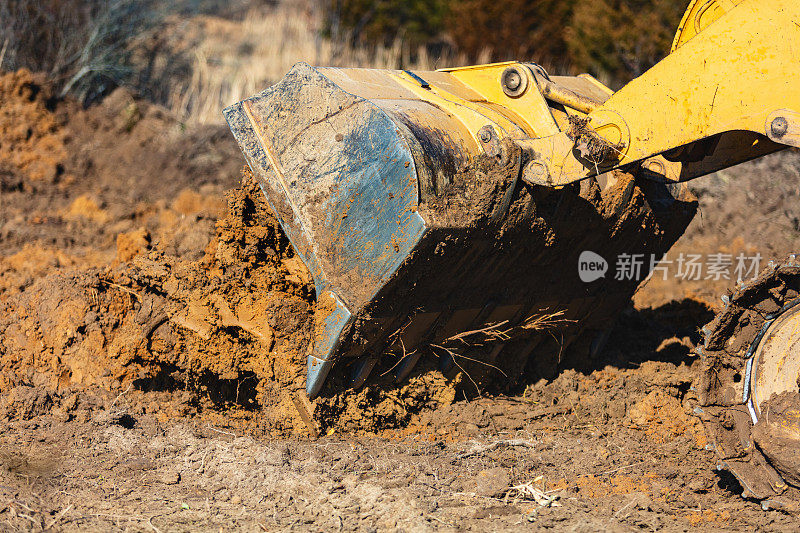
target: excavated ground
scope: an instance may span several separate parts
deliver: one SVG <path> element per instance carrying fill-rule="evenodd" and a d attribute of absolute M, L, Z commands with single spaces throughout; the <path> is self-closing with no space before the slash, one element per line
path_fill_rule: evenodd
<path fill-rule="evenodd" d="M 370 387 L 309 402 L 303 394 L 306 350 L 313 331 L 313 286 L 247 172 L 241 173 L 242 158 L 224 126 L 185 129 L 164 112 L 120 89 L 89 110 L 50 97 L 45 83 L 27 72 L 0 75 L 0 522 L 6 530 L 207 530 L 234 527 L 250 530 L 493 530 L 514 529 L 631 530 L 635 529 L 782 530 L 796 526 L 796 520 L 739 498 L 740 489 L 729 475 L 715 472 L 702 429 L 687 409 L 698 326 L 710 320 L 716 301 L 686 281 L 651 283 L 620 318 L 601 357 L 588 368 L 564 370 L 555 380 L 532 383 L 517 396 L 480 397 L 471 394 L 466 377 L 451 381 L 432 369 L 393 389 Z M 787 154 L 729 172 L 736 184 L 716 183 L 679 249 L 717 252 L 741 227 L 742 235 L 729 248 L 760 249 L 779 255 L 797 244 L 798 156 Z M 766 221 L 757 233 L 746 233 L 753 219 Z M 759 215 L 741 215 L 745 204 Z M 751 186 L 754 198 L 740 191 Z"/>

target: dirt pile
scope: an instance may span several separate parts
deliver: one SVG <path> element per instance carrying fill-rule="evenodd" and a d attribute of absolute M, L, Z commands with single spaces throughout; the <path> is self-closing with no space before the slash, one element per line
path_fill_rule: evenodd
<path fill-rule="evenodd" d="M 151 247 L 146 229 L 119 235 L 117 260 L 109 267 L 57 272 L 35 282 L 31 288 L 9 301 L 2 324 L 4 381 L 0 388 L 28 385 L 59 393 L 79 387 L 96 386 L 114 391 L 134 384 L 137 389 L 211 389 L 207 399 L 221 403 L 232 402 L 249 409 L 257 403 L 279 404 L 278 393 L 266 383 L 290 385 L 301 375 L 286 363 L 301 363 L 308 337 L 311 290 L 307 284 L 287 282 L 288 268 L 297 268 L 290 258 L 292 252 L 273 219 L 263 212 L 263 203 L 253 203 L 252 188 L 238 190 L 230 198 L 231 214 L 217 224 L 217 231 L 201 224 L 181 240 L 200 245 L 201 258 L 193 262 L 165 252 L 173 242 Z"/>
<path fill-rule="evenodd" d="M 0 361 L 4 371 L 0 391 L 18 391 L 10 395 L 7 416 L 24 416 L 47 396 L 65 398 L 79 389 L 96 388 L 112 391 L 165 391 L 162 402 L 143 399 L 143 412 L 159 412 L 166 416 L 203 412 L 222 407 L 244 420 L 252 420 L 266 430 L 280 432 L 317 431 L 331 427 L 364 429 L 407 422 L 412 411 L 432 402 L 453 401 L 454 391 L 443 377 L 423 376 L 388 394 L 372 390 L 341 394 L 312 404 L 304 398 L 306 356 L 312 335 L 314 292 L 309 273 L 294 254 L 254 180 L 245 172 L 243 184 L 228 194 L 228 214 L 213 226 L 194 223 L 190 228 L 170 227 L 173 239 L 160 238 L 156 243 L 145 228 L 118 235 L 116 259 L 109 266 L 86 269 L 63 269 L 36 281 L 29 289 L 9 299 L 0 322 Z M 199 199 L 183 194 L 175 203 L 196 211 Z M 19 409 L 19 396 L 31 398 L 32 407 Z"/>
<path fill-rule="evenodd" d="M 29 418 L 49 410 L 83 418 L 124 391 L 139 411 L 167 416 L 200 413 L 280 432 L 392 426 L 406 422 L 423 405 L 454 400 L 454 388 L 441 376 L 426 375 L 387 393 L 368 391 L 331 396 L 312 405 L 303 398 L 306 353 L 312 325 L 313 288 L 304 265 L 296 258 L 254 184 L 247 179 L 225 202 L 222 192 L 235 184 L 242 158 L 225 126 L 186 128 L 162 109 L 121 88 L 98 104 L 84 110 L 76 102 L 52 98 L 43 79 L 22 71 L 0 74 L 0 165 L 4 182 L 0 195 L 0 303 L 4 317 L 0 321 L 0 389 L 8 418 Z"/>
<path fill-rule="evenodd" d="M 24 290 L 49 272 L 59 268 L 103 266 L 115 258 L 117 234 L 146 229 L 154 241 L 169 240 L 178 252 L 193 244 L 176 239 L 191 225 L 205 225 L 210 229 L 226 208 L 220 192 L 234 185 L 242 162 L 234 142 L 223 126 L 186 128 L 162 109 L 144 101 L 124 89 L 118 89 L 99 104 L 86 109 L 69 99 L 54 99 L 43 77 L 24 71 L 0 74 L 0 287 L 0 301 Z"/>
<path fill-rule="evenodd" d="M 397 385 L 390 371 L 374 370 L 375 384 L 357 390 L 328 390 L 311 403 L 304 396 L 306 355 L 314 327 L 314 289 L 249 175 L 236 187 L 243 160 L 226 128 L 185 128 L 162 110 L 121 89 L 89 109 L 45 97 L 46 87 L 20 92 L 1 74 L 0 99 L 18 99 L 56 125 L 51 134 L 64 142 L 63 171 L 51 182 L 26 173 L 28 166 L 6 163 L 11 186 L 0 189 L 0 490 L 8 504 L 0 510 L 0 524 L 29 529 L 32 518 L 44 528 L 108 529 L 123 526 L 173 528 L 219 526 L 288 529 L 302 523 L 352 529 L 387 528 L 519 529 L 521 524 L 560 529 L 570 524 L 680 530 L 702 524 L 743 529 L 790 523 L 738 498 L 742 490 L 732 477 L 712 470 L 713 460 L 690 410 L 698 326 L 710 320 L 709 307 L 691 298 L 675 300 L 658 284 L 648 286 L 652 308 L 629 307 L 610 332 L 606 348 L 594 361 L 563 360 L 557 377 L 511 386 L 496 369 L 480 364 L 489 388 L 470 364 L 441 374 L 436 353 L 425 353 L 410 380 Z M 3 154 L 44 150 L 4 130 L 0 137 Z M 560 507 L 544 507 L 525 496 L 533 486 L 559 497 Z M 334 378 L 345 385 L 350 369 L 337 364 Z M 317 433 L 320 439 L 296 438 Z"/>
<path fill-rule="evenodd" d="M 23 189 L 29 191 L 61 181 L 67 184 L 75 179 L 64 175 L 64 162 L 67 158 L 65 143 L 67 134 L 59 117 L 52 112 L 54 101 L 40 77 L 36 77 L 25 69 L 0 76 L 0 92 L 3 96 L 0 114 L 0 191 Z"/>
<path fill-rule="evenodd" d="M 57 156 L 58 180 L 32 178 L 36 165 L 16 163 L 10 173 L 21 185 L 0 192 L 2 234 L 0 264 L 0 390 L 5 417 L 23 420 L 51 410 L 67 418 L 89 418 L 124 394 L 132 417 L 151 414 L 164 418 L 191 415 L 220 424 L 279 434 L 378 431 L 435 433 L 457 421 L 466 436 L 482 417 L 459 400 L 480 395 L 472 381 L 479 370 L 468 368 L 441 375 L 435 355 L 423 359 L 411 379 L 397 385 L 389 372 L 359 391 L 345 390 L 347 368 L 336 369 L 343 386 L 310 403 L 304 396 L 306 356 L 314 325 L 314 291 L 307 271 L 295 255 L 250 175 L 222 201 L 222 191 L 233 184 L 231 166 L 242 160 L 225 128 L 186 131 L 165 111 L 120 88 L 91 109 L 82 109 L 73 102 L 52 100 L 36 77 L 23 73 L 1 75 L 0 93 L 35 125 L 29 139 L 10 129 L 0 131 L 2 150 L 23 161 L 21 154 Z M 615 381 L 604 404 L 587 403 L 591 385 L 574 401 L 577 411 L 625 415 L 609 397 L 626 396 L 624 379 Z M 594 380 L 591 368 L 540 387 L 548 399 L 563 396 L 569 380 Z M 680 405 L 680 393 L 670 399 Z M 492 370 L 492 383 L 501 377 Z"/>

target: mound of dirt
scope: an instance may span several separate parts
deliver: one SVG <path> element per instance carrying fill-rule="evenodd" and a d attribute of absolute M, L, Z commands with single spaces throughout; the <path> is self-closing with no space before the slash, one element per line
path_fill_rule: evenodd
<path fill-rule="evenodd" d="M 535 419 L 566 416 L 603 422 L 624 418 L 662 443 L 686 434 L 698 443 L 703 438 L 698 425 L 681 403 L 692 377 L 684 359 L 690 348 L 675 335 L 693 325 L 699 312 L 695 305 L 667 306 L 654 316 L 624 318 L 623 333 L 614 340 L 621 367 L 564 371 L 553 381 L 543 380 L 527 389 L 521 402 L 494 398 L 455 404 L 458 395 L 472 386 L 462 375 L 444 377 L 429 360 L 408 382 L 393 385 L 388 378 L 356 391 L 345 390 L 309 401 L 304 394 L 306 357 L 313 334 L 315 293 L 308 272 L 296 256 L 247 169 L 240 186 L 228 193 L 228 212 L 213 228 L 196 223 L 178 239 L 187 244 L 179 253 L 170 239 L 153 240 L 145 229 L 119 234 L 115 261 L 102 268 L 62 269 L 36 281 L 30 288 L 6 301 L 0 321 L 0 391 L 10 391 L 5 406 L 6 418 L 30 417 L 53 406 L 69 418 L 82 408 L 74 395 L 89 390 L 110 398 L 125 393 L 135 415 L 153 414 L 163 418 L 191 415 L 273 435 L 333 432 L 375 432 L 395 428 L 404 432 L 471 435 L 491 418 L 504 427 L 516 427 Z M 645 361 L 641 367 L 624 369 L 632 360 L 631 349 L 638 354 L 661 353 L 674 362 Z M 633 331 L 654 330 L 658 346 L 642 345 Z M 190 206 L 202 200 L 183 194 L 175 204 Z M 652 323 L 656 320 L 676 323 L 657 332 Z"/>
<path fill-rule="evenodd" d="M 150 414 L 166 418 L 189 415 L 224 425 L 279 434 L 378 431 L 437 431 L 450 425 L 455 412 L 472 413 L 456 400 L 481 394 L 472 380 L 489 371 L 492 383 L 502 376 L 487 367 L 457 369 L 443 376 L 434 357 L 421 361 L 411 379 L 396 385 L 389 372 L 358 391 L 345 390 L 347 368 L 338 369 L 340 387 L 311 402 L 304 395 L 306 358 L 314 327 L 314 291 L 308 272 L 294 253 L 249 173 L 228 195 L 227 208 L 221 192 L 232 184 L 232 166 L 242 159 L 225 127 L 186 131 L 165 111 L 120 88 L 96 106 L 84 110 L 71 101 L 51 99 L 42 81 L 26 72 L 0 75 L 0 94 L 26 115 L 23 123 L 35 124 L 30 135 L 17 135 L 13 129 L 0 130 L 0 144 L 14 166 L 9 173 L 20 185 L 0 191 L 2 235 L 0 247 L 0 390 L 6 401 L 0 407 L 7 418 L 30 418 L 48 410 L 81 419 L 113 404 L 122 393 L 134 416 Z M 593 375 L 590 368 L 539 388 L 547 398 L 563 395 L 566 382 Z M 60 169 L 54 179 L 40 179 L 33 161 L 47 154 Z M 586 409 L 619 414 L 614 401 Z M 615 381 L 610 394 L 625 396 L 624 381 Z M 680 392 L 668 400 L 680 404 Z"/>
<path fill-rule="evenodd" d="M 221 192 L 234 185 L 241 165 L 238 149 L 224 126 L 195 127 L 188 130 L 163 109 L 143 101 L 125 89 L 118 89 L 99 104 L 86 109 L 69 99 L 54 99 L 43 77 L 23 71 L 0 74 L 0 279 L 0 301 L 18 293 L 54 269 L 74 267 L 100 267 L 114 260 L 118 235 L 145 229 L 154 241 L 170 241 L 174 253 L 185 252 L 196 243 L 182 241 L 191 225 L 204 225 L 209 231 L 226 209 Z"/>
<path fill-rule="evenodd" d="M 420 377 L 389 393 L 369 391 L 338 395 L 311 404 L 304 397 L 305 358 L 313 324 L 313 290 L 307 270 L 294 254 L 249 176 L 224 202 L 223 191 L 234 185 L 242 157 L 225 126 L 198 127 L 187 130 L 164 110 L 121 88 L 86 110 L 73 101 L 53 98 L 43 77 L 21 71 L 0 74 L 0 174 L 3 180 L 0 197 L 0 387 L 8 418 L 28 418 L 50 410 L 81 418 L 124 390 L 142 413 L 151 412 L 166 416 L 201 413 L 280 433 L 337 428 L 375 428 L 405 423 L 424 405 L 451 402 L 456 389 L 439 374 Z"/>
<path fill-rule="evenodd" d="M 60 119 L 52 112 L 53 100 L 41 77 L 36 77 L 26 69 L 0 76 L 0 92 L 3 96 L 0 110 L 0 190 L 5 191 L 20 189 L 31 191 L 43 186 L 51 185 L 61 180 L 69 184 L 74 178 L 64 175 L 64 162 L 67 158 L 65 133 Z"/>
<path fill-rule="evenodd" d="M 342 394 L 311 405 L 304 396 L 306 355 L 312 334 L 314 292 L 309 273 L 295 255 L 253 179 L 246 170 L 241 186 L 228 194 L 228 214 L 213 227 L 197 223 L 184 231 L 173 227 L 174 240 L 159 239 L 154 246 L 145 228 L 118 235 L 116 260 L 109 266 L 84 269 L 64 269 L 37 280 L 29 289 L 7 300 L 0 322 L 0 363 L 3 371 L 0 391 L 30 387 L 44 391 L 36 397 L 66 398 L 78 390 L 97 388 L 109 391 L 166 391 L 165 400 L 142 408 L 167 415 L 200 412 L 216 407 L 230 409 L 244 420 L 254 420 L 267 431 L 293 433 L 330 427 L 362 429 L 407 422 L 411 414 L 422 407 L 454 400 L 454 386 L 442 377 L 422 376 L 389 394 L 371 390 Z M 201 200 L 182 194 L 175 204 L 192 204 Z M 27 410 L 8 406 L 7 416 L 27 415 Z"/>

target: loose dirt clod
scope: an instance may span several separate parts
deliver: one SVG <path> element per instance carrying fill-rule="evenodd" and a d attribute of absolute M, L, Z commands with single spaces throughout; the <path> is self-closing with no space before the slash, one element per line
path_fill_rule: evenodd
<path fill-rule="evenodd" d="M 198 405 L 208 402 L 221 406 L 230 404 L 246 410 L 268 405 L 267 418 L 281 430 L 295 427 L 286 413 L 294 412 L 288 394 L 300 386 L 302 356 L 308 343 L 313 289 L 309 285 L 287 282 L 283 264 L 293 254 L 274 219 L 266 211 L 256 186 L 249 181 L 229 196 L 229 215 L 218 222 L 215 234 L 193 240 L 208 243 L 200 260 L 192 261 L 169 255 L 158 247 L 146 252 L 147 240 L 142 231 L 119 237 L 116 264 L 108 267 L 57 273 L 41 280 L 19 297 L 9 300 L 3 323 L 3 368 L 14 371 L 14 381 L 30 380 L 32 386 L 56 392 L 77 387 L 95 386 L 110 390 L 125 389 L 131 382 L 140 390 L 188 390 L 201 395 Z M 206 228 L 198 225 L 194 231 L 203 233 Z"/>
<path fill-rule="evenodd" d="M 0 191 L 19 189 L 30 191 L 53 184 L 59 180 L 70 182 L 75 178 L 64 176 L 64 161 L 67 157 L 65 142 L 66 134 L 58 117 L 49 109 L 52 100 L 43 77 L 35 76 L 25 69 L 0 76 L 0 93 L 3 97 L 0 107 L 0 157 Z"/>

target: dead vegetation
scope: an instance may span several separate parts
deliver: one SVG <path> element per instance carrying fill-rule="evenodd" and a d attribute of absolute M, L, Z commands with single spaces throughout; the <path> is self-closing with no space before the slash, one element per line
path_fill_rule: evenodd
<path fill-rule="evenodd" d="M 399 68 L 430 69 L 466 63 L 466 58 L 458 55 L 431 56 L 425 46 L 416 50 L 412 61 L 408 48 L 401 39 L 374 46 L 360 46 L 333 39 L 323 34 L 325 13 L 304 0 L 283 0 L 275 6 L 257 6 L 250 9 L 238 20 L 206 15 L 193 18 L 188 23 L 177 20 L 171 23 L 174 33 L 166 47 L 167 54 L 187 56 L 189 76 L 185 78 L 172 80 L 165 105 L 184 121 L 195 123 L 217 123 L 222 121 L 220 110 L 224 107 L 257 93 L 281 79 L 295 63 L 303 61 L 313 65 L 382 68 L 395 69 Z"/>
<path fill-rule="evenodd" d="M 110 89 L 122 83 L 130 82 L 138 68 L 131 61 L 131 43 L 161 20 L 154 0 L 65 0 L 34 2 L 22 0 L 6 0 L 0 4 L 0 70 L 26 68 L 32 71 L 45 73 L 53 87 L 62 97 L 70 92 L 88 103 L 108 93 Z"/>

